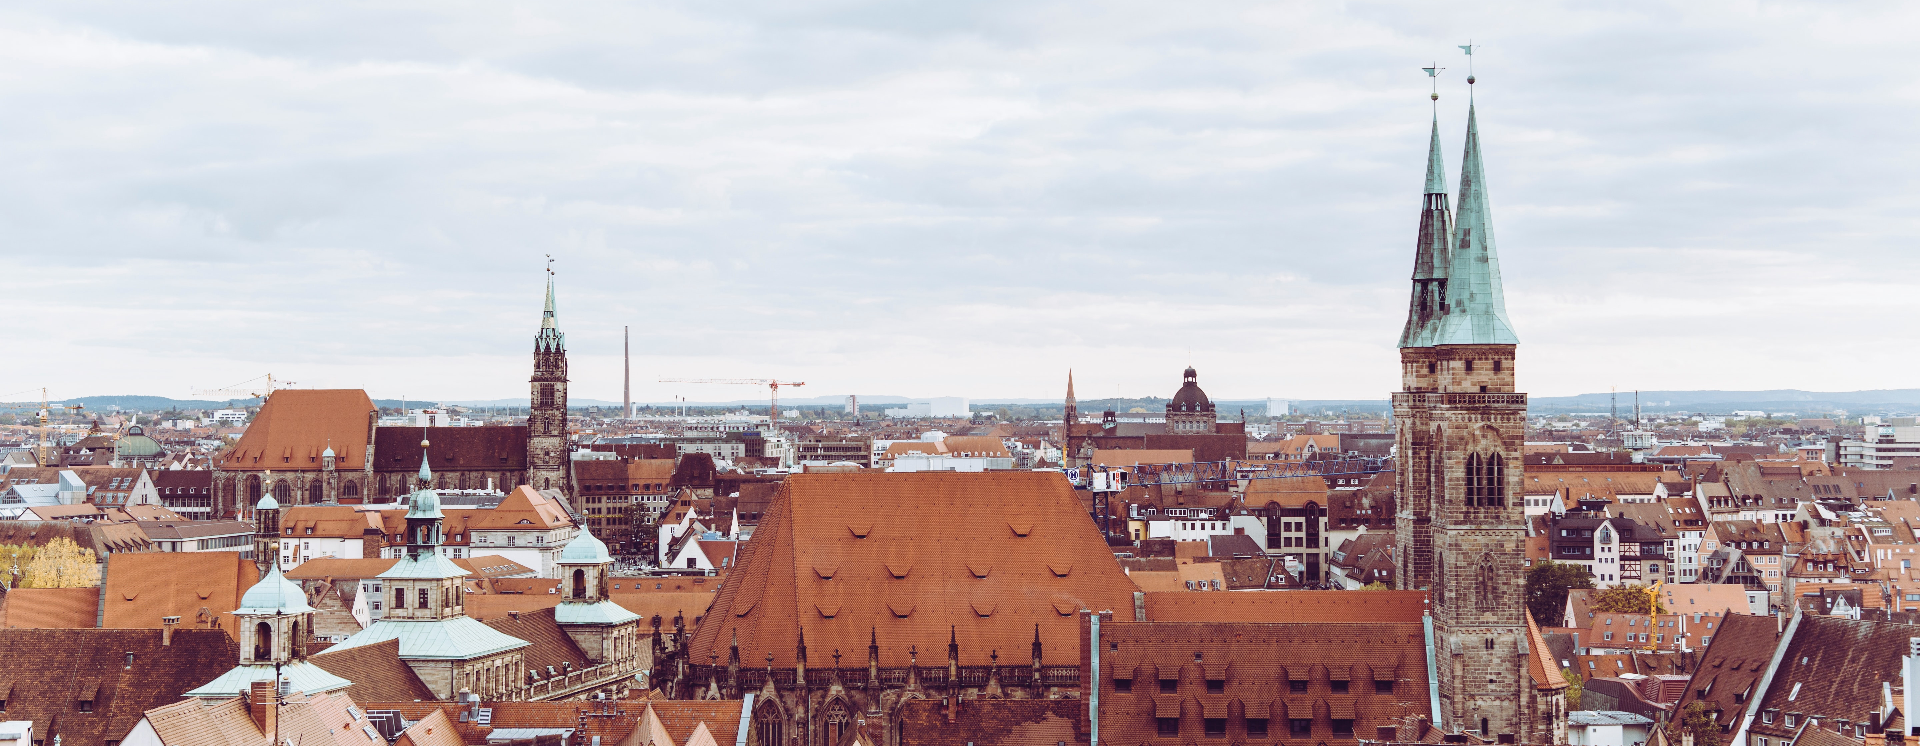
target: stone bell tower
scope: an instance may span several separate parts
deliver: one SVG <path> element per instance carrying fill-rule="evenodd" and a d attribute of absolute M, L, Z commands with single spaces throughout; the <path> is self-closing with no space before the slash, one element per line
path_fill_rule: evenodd
<path fill-rule="evenodd" d="M 557 489 L 571 497 L 569 460 L 567 355 L 564 334 L 558 329 L 553 272 L 550 265 L 547 271 L 546 299 L 540 330 L 536 336 L 530 401 L 527 484 L 538 490 Z"/>

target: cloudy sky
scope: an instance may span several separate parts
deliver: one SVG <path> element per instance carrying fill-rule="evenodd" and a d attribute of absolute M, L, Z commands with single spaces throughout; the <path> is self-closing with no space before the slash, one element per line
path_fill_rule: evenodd
<path fill-rule="evenodd" d="M 57 1 L 0 9 L 0 309 L 10 330 L 0 400 L 46 385 L 54 396 L 148 394 L 181 397 L 269 372 L 305 387 L 364 387 L 377 397 L 487 398 L 523 396 L 547 253 L 554 256 L 577 396 L 618 400 L 621 326 L 632 325 L 636 400 L 749 398 L 751 389 L 655 383 L 662 376 L 780 377 L 809 383 L 800 393 L 1058 397 L 1070 366 L 1083 396 L 1171 394 L 1189 361 L 1215 397 L 1379 398 L 1397 386 L 1394 343 L 1404 316 L 1430 112 L 1425 65 L 1441 62 L 1439 114 L 1450 183 L 1456 179 L 1467 104 L 1465 43 L 1473 39 L 1483 139 L 1509 310 L 1521 338 L 1521 388 L 1544 396 L 1621 389 L 1913 387 L 1920 143 L 1920 12 L 1911 2 L 1415 3 L 1007 2 L 311 3 Z"/>

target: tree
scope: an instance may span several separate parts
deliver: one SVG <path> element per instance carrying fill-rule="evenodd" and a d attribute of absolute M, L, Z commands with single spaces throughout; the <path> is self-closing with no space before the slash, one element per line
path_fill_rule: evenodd
<path fill-rule="evenodd" d="M 1580 565 L 1541 561 L 1528 570 L 1526 580 L 1526 591 L 1527 605 L 1536 623 L 1548 626 L 1558 626 L 1564 619 L 1566 601 L 1569 589 L 1593 589 L 1591 573 Z"/>
<path fill-rule="evenodd" d="M 37 546 L 26 544 L 0 544 L 0 586 L 11 587 L 19 587 L 26 570 L 37 550 Z"/>
<path fill-rule="evenodd" d="M 1671 727 L 1679 731 L 1690 733 L 1693 737 L 1694 746 L 1722 746 L 1722 731 L 1703 701 L 1694 701 L 1680 712 Z M 1679 739 L 1674 737 L 1673 742 L 1677 743 Z"/>
<path fill-rule="evenodd" d="M 1362 590 L 1391 590 L 1391 587 L 1380 581 L 1376 581 L 1367 584 L 1360 589 Z"/>
<path fill-rule="evenodd" d="M 1600 612 L 1637 614 L 1646 614 L 1653 613 L 1651 595 L 1644 588 L 1616 585 L 1597 592 L 1591 609 Z"/>
<path fill-rule="evenodd" d="M 1562 670 L 1563 676 L 1567 681 L 1568 687 L 1565 696 L 1567 710 L 1572 711 L 1580 709 L 1580 702 L 1583 691 L 1583 681 L 1576 671 L 1570 668 Z"/>
<path fill-rule="evenodd" d="M 99 566 L 94 552 L 80 547 L 70 539 L 62 537 L 54 539 L 37 551 L 25 569 L 21 587 L 32 588 L 74 588 L 95 587 L 99 586 Z"/>

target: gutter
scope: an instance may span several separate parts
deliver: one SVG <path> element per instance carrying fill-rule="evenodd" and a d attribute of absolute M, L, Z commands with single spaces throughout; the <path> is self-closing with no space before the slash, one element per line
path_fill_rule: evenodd
<path fill-rule="evenodd" d="M 1091 679 L 1088 687 L 1089 691 L 1090 746 L 1099 746 L 1100 702 L 1100 693 L 1102 680 L 1100 666 L 1100 612 L 1090 613 L 1090 647 Z"/>
<path fill-rule="evenodd" d="M 746 746 L 751 722 L 751 714 L 756 693 L 745 693 L 738 725 L 735 746 Z"/>
<path fill-rule="evenodd" d="M 1787 654 L 1787 650 L 1804 616 L 1796 604 L 1793 618 L 1780 637 L 1775 651 L 1764 674 L 1749 700 L 1738 729 L 1733 734 L 1727 743 L 1734 744 L 1745 744 L 1749 728 L 1756 717 L 1765 694 L 1769 689 L 1780 666 Z"/>
<path fill-rule="evenodd" d="M 1430 614 L 1423 614 L 1422 622 L 1424 639 L 1427 651 L 1427 671 L 1429 686 L 1430 719 L 1436 729 L 1442 727 L 1436 657 L 1439 653 L 1435 649 L 1435 636 L 1433 619 Z"/>

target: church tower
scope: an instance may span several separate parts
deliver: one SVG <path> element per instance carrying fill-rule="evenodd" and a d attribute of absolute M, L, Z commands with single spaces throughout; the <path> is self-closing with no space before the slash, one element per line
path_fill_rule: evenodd
<path fill-rule="evenodd" d="M 1063 419 L 1063 434 L 1062 465 L 1071 469 L 1083 466 L 1079 459 L 1078 444 L 1074 435 L 1074 429 L 1078 420 L 1078 410 L 1071 368 L 1068 374 Z"/>
<path fill-rule="evenodd" d="M 1403 390 L 1394 395 L 1399 495 L 1396 531 L 1401 553 L 1400 588 L 1429 590 L 1442 730 L 1526 741 L 1551 725 L 1540 720 L 1529 662 L 1530 638 L 1523 589 L 1525 534 L 1521 460 L 1527 397 L 1515 391 L 1515 337 L 1505 310 L 1477 132 L 1477 113 L 1470 107 L 1456 215 L 1449 226 L 1436 122 L 1433 131 L 1408 320 L 1400 339 Z"/>
<path fill-rule="evenodd" d="M 570 496 L 567 385 L 567 361 L 564 334 L 558 330 L 553 272 L 550 265 L 547 271 L 546 301 L 540 330 L 536 336 L 534 352 L 534 371 L 531 380 L 527 484 L 538 490 L 557 489 Z"/>

